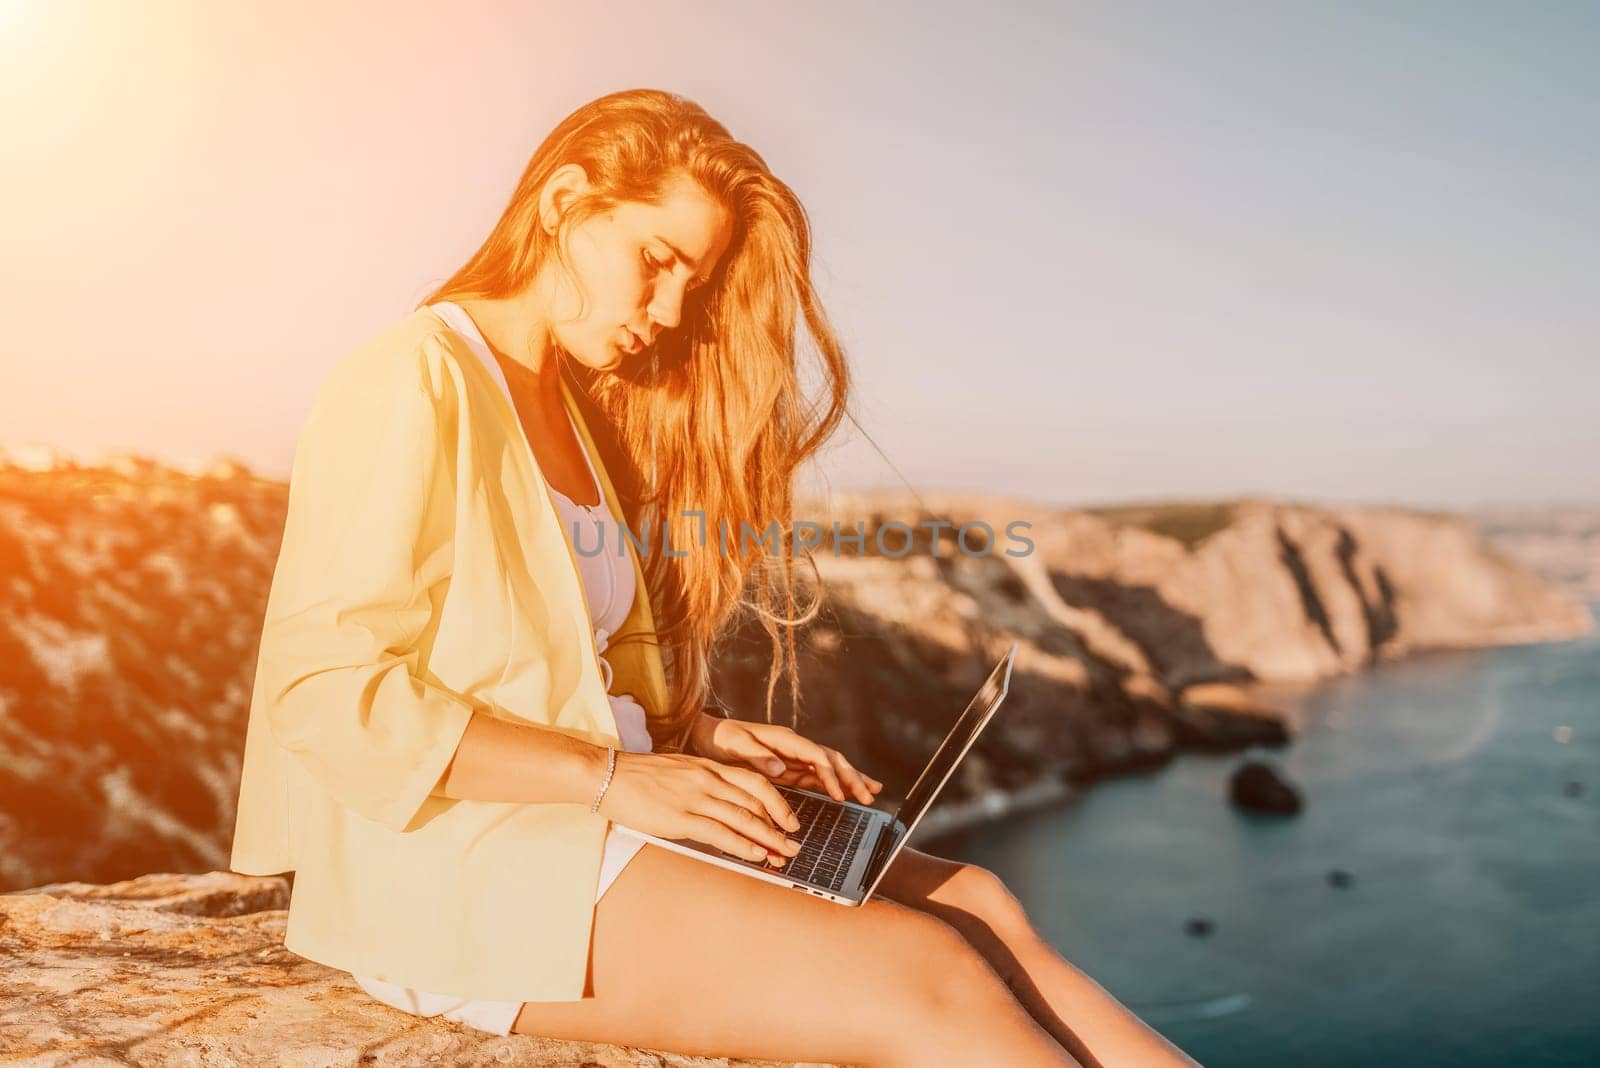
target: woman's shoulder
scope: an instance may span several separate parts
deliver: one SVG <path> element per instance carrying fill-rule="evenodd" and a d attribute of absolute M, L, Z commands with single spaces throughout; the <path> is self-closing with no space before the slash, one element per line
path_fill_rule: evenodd
<path fill-rule="evenodd" d="M 463 377 L 461 348 L 453 331 L 425 305 L 394 322 L 356 347 L 336 363 L 322 385 L 318 399 L 344 397 L 393 398 L 396 392 L 418 392 L 438 405 L 451 406 L 459 402 Z"/>
<path fill-rule="evenodd" d="M 460 410 L 461 382 L 457 362 L 444 336 L 446 327 L 431 313 L 420 308 L 368 338 L 333 364 L 317 389 L 298 433 L 290 492 L 303 501 L 310 493 L 330 502 L 385 466 L 400 469 L 458 463 L 470 453 L 455 446 L 463 423 Z"/>

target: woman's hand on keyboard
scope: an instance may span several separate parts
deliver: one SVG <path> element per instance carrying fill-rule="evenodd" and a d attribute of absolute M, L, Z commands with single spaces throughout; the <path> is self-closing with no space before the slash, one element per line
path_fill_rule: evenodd
<path fill-rule="evenodd" d="M 795 830 L 800 826 L 786 801 L 771 782 L 754 771 L 726 765 L 706 757 L 685 754 L 618 751 L 614 775 L 599 805 L 599 813 L 626 827 L 668 839 L 692 839 L 742 858 L 779 864 L 798 852 L 798 843 L 788 839 L 780 828 Z"/>
<path fill-rule="evenodd" d="M 837 801 L 846 800 L 847 790 L 853 800 L 865 805 L 871 805 L 884 784 L 855 768 L 841 752 L 808 739 L 784 725 L 710 717 L 703 714 L 691 734 L 691 751 L 726 764 L 753 768 L 775 783 L 823 792 Z"/>

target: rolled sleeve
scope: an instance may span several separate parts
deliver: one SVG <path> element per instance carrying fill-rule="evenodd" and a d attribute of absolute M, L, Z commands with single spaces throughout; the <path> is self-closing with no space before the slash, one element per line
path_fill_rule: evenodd
<path fill-rule="evenodd" d="M 264 619 L 259 664 L 272 735 L 338 803 L 395 831 L 405 831 L 437 786 L 475 709 L 472 701 L 429 678 L 418 643 L 433 616 L 433 592 L 448 586 L 453 545 L 453 498 L 456 419 L 449 385 L 431 386 L 424 353 L 347 360 L 330 375 L 313 404 L 296 447 L 284 533 Z"/>

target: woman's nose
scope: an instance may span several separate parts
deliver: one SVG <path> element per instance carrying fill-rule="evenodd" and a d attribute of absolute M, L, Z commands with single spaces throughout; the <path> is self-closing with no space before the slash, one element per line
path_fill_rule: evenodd
<path fill-rule="evenodd" d="M 654 343 L 656 337 L 661 331 L 675 328 L 680 320 L 683 295 L 681 286 L 669 283 L 656 289 L 655 296 L 646 312 L 654 325 L 648 341 Z"/>

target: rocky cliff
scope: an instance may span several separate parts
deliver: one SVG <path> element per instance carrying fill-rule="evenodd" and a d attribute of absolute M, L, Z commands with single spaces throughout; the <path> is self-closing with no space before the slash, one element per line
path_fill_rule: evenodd
<path fill-rule="evenodd" d="M 1050 796 L 1062 785 L 1161 761 L 1182 750 L 1284 742 L 1282 718 L 1254 702 L 1246 685 L 1256 680 L 1324 678 L 1422 647 L 1533 640 L 1582 633 L 1591 623 L 1582 608 L 1484 541 L 1467 518 L 1390 509 L 1332 509 L 1266 500 L 1070 511 L 993 498 L 845 494 L 801 509 L 826 529 L 864 530 L 863 550 L 830 538 L 815 551 L 828 608 L 802 635 L 801 729 L 852 754 L 897 793 L 910 778 L 1009 641 L 1023 646 L 1009 702 L 944 798 L 934 821 L 996 811 L 1014 796 Z M 103 465 L 0 463 L 0 890 L 74 878 L 103 883 L 155 871 L 202 872 L 225 867 L 259 625 L 284 517 L 286 486 L 225 461 L 193 473 L 126 456 Z M 716 688 L 743 714 L 757 716 L 764 703 L 765 636 L 744 625 L 717 649 Z M 948 532 L 936 555 L 925 523 L 990 524 L 993 543 L 973 524 L 962 552 Z M 876 530 L 895 521 L 924 533 L 905 555 L 898 537 L 879 550 Z M 1004 533 L 1023 521 L 1031 552 Z"/>
<path fill-rule="evenodd" d="M 803 506 L 830 534 L 815 556 L 829 608 L 803 637 L 802 719 L 817 736 L 863 758 L 891 787 L 904 784 L 1007 643 L 1023 646 L 1007 706 L 962 769 L 956 799 L 1058 778 L 1079 781 L 1167 759 L 1178 750 L 1280 742 L 1286 734 L 1280 717 L 1255 699 L 1256 683 L 1316 681 L 1425 649 L 1550 640 L 1587 633 L 1594 623 L 1585 607 L 1484 539 L 1466 517 L 1391 508 L 1340 508 L 1257 500 L 1082 510 L 1049 509 L 1021 501 L 954 495 L 842 495 Z M 766 638 L 752 624 L 718 656 L 718 688 L 744 710 L 761 708 Z M 895 560 L 906 540 L 892 522 L 919 532 L 912 552 Z M 971 552 L 960 552 L 947 531 L 971 529 Z M 832 540 L 835 522 L 841 534 L 864 533 L 865 556 L 853 540 Z M 977 550 L 984 528 L 995 532 L 991 552 Z M 932 553 L 935 530 L 945 531 L 943 555 Z"/>

